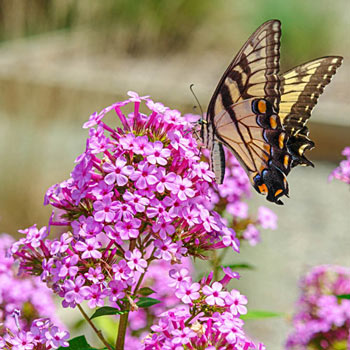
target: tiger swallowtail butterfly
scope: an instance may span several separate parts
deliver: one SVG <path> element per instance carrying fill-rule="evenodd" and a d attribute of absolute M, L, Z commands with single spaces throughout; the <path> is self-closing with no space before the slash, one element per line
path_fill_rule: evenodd
<path fill-rule="evenodd" d="M 303 155 L 306 150 L 313 148 L 314 144 L 308 137 L 307 122 L 319 96 L 341 63 L 342 58 L 337 56 L 320 58 L 294 68 L 282 75 L 279 72 L 281 25 L 279 20 L 271 20 L 262 24 L 250 37 L 229 65 L 219 82 L 208 106 L 206 117 L 201 124 L 201 137 L 204 144 L 211 152 L 210 163 L 218 184 L 223 182 L 225 170 L 225 156 L 223 145 L 235 155 L 245 169 L 254 188 L 261 194 L 265 194 L 268 200 L 283 205 L 280 197 L 284 195 L 288 196 L 288 184 L 286 178 L 292 167 L 298 165 L 314 165 Z"/>

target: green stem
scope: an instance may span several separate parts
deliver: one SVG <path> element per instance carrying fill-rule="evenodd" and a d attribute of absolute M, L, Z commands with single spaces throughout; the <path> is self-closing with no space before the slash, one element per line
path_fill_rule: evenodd
<path fill-rule="evenodd" d="M 121 315 L 120 318 L 119 322 L 118 333 L 116 341 L 115 350 L 124 350 L 125 337 L 127 326 L 128 320 L 128 316 L 129 312 L 126 313 Z"/>
<path fill-rule="evenodd" d="M 101 331 L 97 329 L 88 316 L 83 309 L 78 303 L 77 306 L 80 311 L 85 319 L 90 325 L 98 337 L 105 346 L 110 350 L 114 350 L 108 343 L 104 337 L 103 336 Z"/>

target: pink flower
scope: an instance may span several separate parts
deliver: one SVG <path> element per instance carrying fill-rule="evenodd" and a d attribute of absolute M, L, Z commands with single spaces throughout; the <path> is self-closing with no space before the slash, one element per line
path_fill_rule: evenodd
<path fill-rule="evenodd" d="M 167 158 L 169 158 L 171 154 L 170 150 L 166 148 L 163 148 L 163 143 L 160 141 L 156 141 L 152 144 L 153 143 L 148 143 L 145 148 L 145 154 L 147 157 L 147 161 L 152 164 L 159 164 L 163 166 L 167 165 Z"/>
<path fill-rule="evenodd" d="M 138 170 L 135 170 L 133 174 L 130 177 L 131 180 L 136 181 L 135 186 L 139 189 L 146 189 L 149 185 L 153 185 L 157 183 L 157 179 L 155 175 L 157 172 L 156 168 L 154 165 L 150 165 L 146 162 L 140 162 L 138 166 Z"/>
<path fill-rule="evenodd" d="M 182 201 L 184 201 L 195 196 L 195 192 L 191 187 L 193 186 L 192 181 L 186 178 L 182 178 L 178 175 L 176 179 L 176 182 L 177 188 L 172 191 L 173 193 L 177 194 L 178 198 Z"/>
<path fill-rule="evenodd" d="M 265 207 L 261 206 L 258 210 L 258 220 L 261 225 L 264 229 L 268 229 L 269 228 L 275 230 L 277 227 L 277 215 L 274 213 L 269 209 Z"/>
<path fill-rule="evenodd" d="M 217 282 L 214 282 L 211 287 L 207 285 L 206 284 L 203 288 L 203 294 L 208 296 L 204 299 L 208 305 L 213 305 L 224 306 L 225 304 L 224 300 L 227 296 L 227 292 L 223 291 L 222 290 L 223 287 L 221 283 Z"/>
<path fill-rule="evenodd" d="M 247 298 L 238 291 L 233 289 L 230 293 L 228 293 L 225 299 L 227 305 L 230 305 L 230 310 L 233 315 L 237 315 L 238 314 L 242 315 L 247 313 L 247 309 L 245 305 L 248 303 Z"/>
<path fill-rule="evenodd" d="M 149 204 L 149 199 L 141 196 L 137 194 L 134 194 L 128 191 L 127 190 L 123 196 L 123 199 L 128 202 L 128 204 L 132 205 L 136 211 L 140 213 L 145 211 L 146 206 Z"/>
<path fill-rule="evenodd" d="M 105 162 L 103 165 L 103 170 L 108 173 L 105 177 L 104 180 L 107 185 L 111 185 L 115 183 L 119 186 L 123 186 L 127 184 L 128 180 L 128 177 L 133 173 L 134 169 L 132 166 L 128 165 L 126 166 L 127 162 L 126 162 L 125 158 L 121 157 L 116 159 L 115 165 L 111 164 L 113 163 Z"/>
<path fill-rule="evenodd" d="M 102 257 L 102 253 L 99 250 L 103 244 L 97 240 L 95 239 L 97 238 L 90 238 L 85 241 L 86 242 L 80 241 L 78 241 L 74 246 L 77 251 L 83 252 L 82 256 L 80 256 L 84 259 L 92 258 L 96 259 L 100 259 Z"/>
<path fill-rule="evenodd" d="M 94 219 L 98 222 L 102 222 L 104 221 L 108 223 L 112 222 L 114 220 L 116 213 L 117 208 L 118 210 L 118 203 L 119 202 L 115 201 L 112 202 L 111 197 L 107 196 L 106 196 L 100 201 L 95 201 L 94 204 L 94 208 L 95 212 L 94 215 Z"/>
<path fill-rule="evenodd" d="M 175 294 L 183 303 L 187 304 L 191 304 L 192 302 L 200 297 L 200 292 L 199 294 L 200 287 L 199 283 L 195 283 L 191 284 L 187 282 L 182 282 L 179 286 L 175 293 Z"/>
<path fill-rule="evenodd" d="M 132 238 L 136 238 L 138 237 L 140 232 L 138 230 L 141 225 L 141 220 L 136 218 L 126 222 L 118 222 L 117 226 L 116 226 L 118 231 L 119 231 L 120 236 L 123 240 L 127 240 Z"/>
<path fill-rule="evenodd" d="M 142 273 L 144 272 L 144 270 L 147 266 L 147 261 L 142 258 L 142 254 L 141 253 L 138 249 L 134 249 L 133 251 L 127 251 L 125 252 L 125 256 L 128 261 L 127 263 L 131 270 L 136 270 Z"/>

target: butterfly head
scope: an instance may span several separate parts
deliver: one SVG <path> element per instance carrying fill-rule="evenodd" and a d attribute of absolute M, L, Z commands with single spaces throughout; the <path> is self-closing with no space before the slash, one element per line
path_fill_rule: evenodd
<path fill-rule="evenodd" d="M 284 203 L 279 199 L 284 195 L 288 197 L 289 188 L 288 190 L 288 184 L 285 176 L 277 167 L 271 166 L 271 167 L 264 169 L 261 173 L 254 176 L 252 180 L 254 188 L 260 193 L 266 195 L 266 199 L 277 204 L 281 205 Z"/>

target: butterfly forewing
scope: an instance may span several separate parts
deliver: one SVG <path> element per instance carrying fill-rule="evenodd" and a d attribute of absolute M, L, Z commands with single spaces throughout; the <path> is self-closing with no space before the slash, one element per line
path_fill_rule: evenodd
<path fill-rule="evenodd" d="M 277 111 L 280 94 L 279 93 L 279 54 L 281 30 L 280 29 L 280 22 L 277 20 L 271 20 L 261 25 L 250 37 L 230 64 L 220 81 L 209 104 L 207 117 L 209 121 L 226 108 L 237 102 L 254 97 L 263 97 L 273 105 Z"/>

